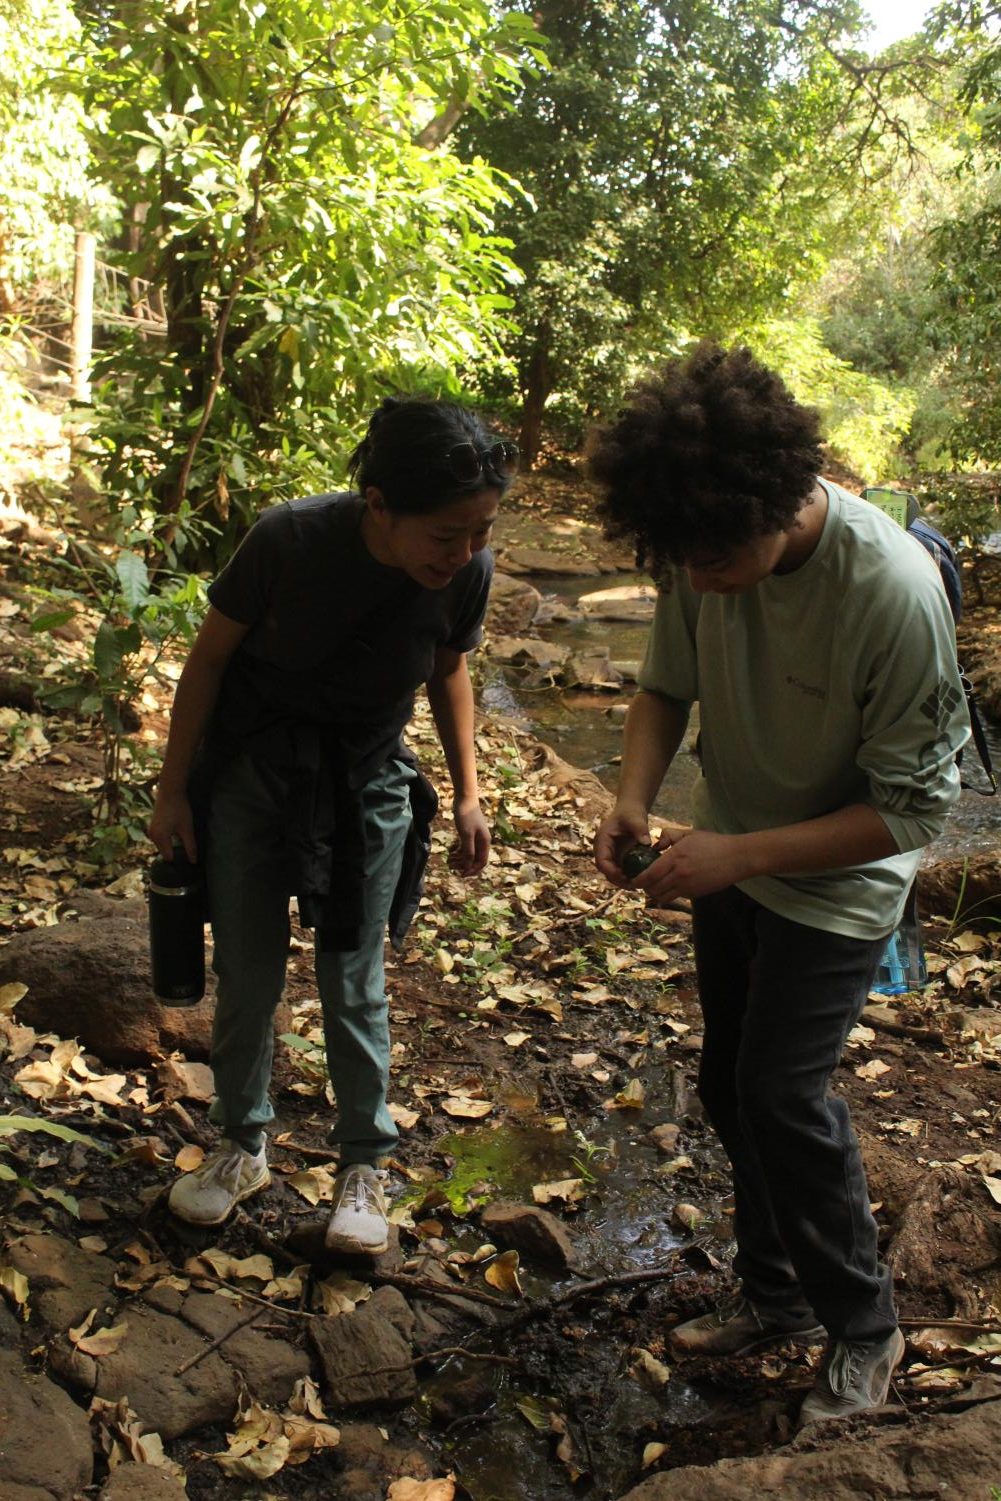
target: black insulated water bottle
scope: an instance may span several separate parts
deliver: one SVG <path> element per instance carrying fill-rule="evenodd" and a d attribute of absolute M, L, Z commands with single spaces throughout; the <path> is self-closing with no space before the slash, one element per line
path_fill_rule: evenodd
<path fill-rule="evenodd" d="M 204 932 L 205 908 L 201 868 L 190 861 L 182 848 L 175 847 L 171 861 L 158 856 L 151 864 L 148 897 L 150 949 L 153 987 L 157 999 L 169 1006 L 193 1006 L 203 997 L 205 989 L 205 951 Z"/>

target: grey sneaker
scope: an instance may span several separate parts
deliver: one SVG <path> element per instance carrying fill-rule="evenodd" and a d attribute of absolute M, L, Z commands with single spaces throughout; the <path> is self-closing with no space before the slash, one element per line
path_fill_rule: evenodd
<path fill-rule="evenodd" d="M 172 1186 L 168 1200 L 169 1209 L 180 1218 L 192 1224 L 209 1226 L 222 1223 L 239 1202 L 267 1186 L 271 1182 L 264 1147 L 256 1154 L 249 1153 L 232 1140 L 223 1138 L 197 1169 L 182 1176 Z"/>
<path fill-rule="evenodd" d="M 676 1354 L 720 1357 L 741 1355 L 758 1347 L 791 1339 L 800 1342 L 825 1339 L 826 1331 L 809 1316 L 801 1319 L 780 1319 L 756 1308 L 745 1296 L 737 1295 L 709 1313 L 683 1323 L 669 1333 L 667 1341 Z"/>
<path fill-rule="evenodd" d="M 366 1164 L 352 1164 L 344 1167 L 336 1175 L 333 1196 L 333 1206 L 325 1237 L 325 1248 L 336 1252 L 370 1255 L 379 1255 L 388 1248 L 388 1225 L 382 1181 L 378 1170 Z"/>
<path fill-rule="evenodd" d="M 904 1354 L 905 1340 L 897 1328 L 886 1339 L 873 1343 L 837 1341 L 829 1349 L 813 1389 L 804 1401 L 799 1418 L 799 1427 L 818 1421 L 848 1417 L 856 1412 L 882 1406 L 886 1401 L 892 1377 Z"/>

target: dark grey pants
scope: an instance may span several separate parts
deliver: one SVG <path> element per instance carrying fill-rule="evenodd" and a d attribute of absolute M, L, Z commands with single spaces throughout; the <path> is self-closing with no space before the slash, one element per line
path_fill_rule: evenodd
<path fill-rule="evenodd" d="M 860 1012 L 887 940 L 860 940 L 819 930 L 778 916 L 736 889 L 731 888 L 693 902 L 695 952 L 705 1030 L 698 1093 L 732 1163 L 735 1195 L 736 1270 L 746 1294 L 757 1306 L 804 1314 L 812 1310 L 834 1339 L 878 1340 L 896 1326 L 890 1274 L 877 1257 L 877 1238 L 859 1149 L 845 1101 L 827 1088 L 849 1032 Z"/>

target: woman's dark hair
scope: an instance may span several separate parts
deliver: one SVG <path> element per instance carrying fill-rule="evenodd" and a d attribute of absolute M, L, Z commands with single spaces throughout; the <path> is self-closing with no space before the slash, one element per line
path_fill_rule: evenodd
<path fill-rule="evenodd" d="M 498 468 L 492 455 L 497 442 L 476 415 L 455 403 L 431 399 L 386 397 L 370 418 L 366 434 L 348 460 L 348 472 L 357 490 L 363 494 L 369 485 L 379 488 L 390 512 L 418 515 L 431 512 L 452 501 L 480 493 L 487 488 L 506 491 L 514 475 Z M 472 478 L 458 478 L 449 457 L 453 449 L 472 443 L 482 466 Z"/>
<path fill-rule="evenodd" d="M 818 413 L 799 404 L 778 377 L 742 346 L 729 351 L 705 341 L 684 357 L 669 363 L 636 385 L 616 418 L 591 432 L 587 447 L 588 473 L 600 492 L 599 513 L 608 536 L 633 540 L 639 559 L 658 573 L 668 564 L 721 555 L 759 537 L 787 529 L 810 494 L 823 463 Z"/>

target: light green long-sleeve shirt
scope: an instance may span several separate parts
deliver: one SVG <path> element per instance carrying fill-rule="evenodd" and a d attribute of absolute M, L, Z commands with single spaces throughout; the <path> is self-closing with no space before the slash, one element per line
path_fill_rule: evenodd
<path fill-rule="evenodd" d="M 900 853 L 868 864 L 816 872 L 751 878 L 739 884 L 747 894 L 784 917 L 829 931 L 870 940 L 891 932 L 898 922 L 924 846 L 937 836 L 960 790 L 955 756 L 969 736 L 969 722 L 957 667 L 953 621 L 937 569 L 923 547 L 877 508 L 824 481 L 830 502 L 823 530 L 813 554 L 792 573 L 771 576 L 743 594 L 695 594 L 681 570 L 672 575 L 659 600 L 639 681 L 641 688 L 687 704 L 699 701 L 702 773 L 693 796 L 694 825 L 733 835 L 797 823 L 861 802 L 874 806 L 891 832 Z"/>

